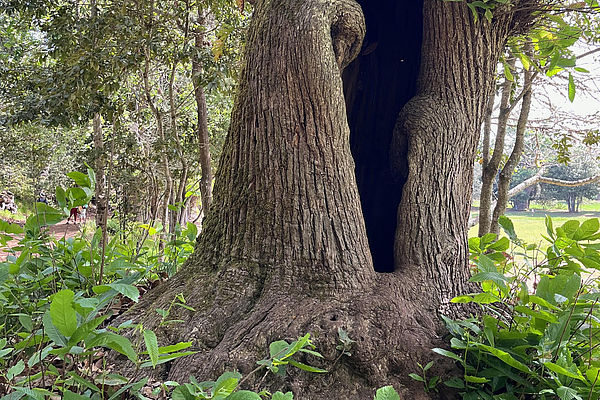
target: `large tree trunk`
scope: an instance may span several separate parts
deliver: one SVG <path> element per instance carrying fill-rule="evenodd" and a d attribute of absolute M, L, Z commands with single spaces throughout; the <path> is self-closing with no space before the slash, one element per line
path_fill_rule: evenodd
<path fill-rule="evenodd" d="M 360 90 L 369 99 L 395 91 L 379 81 L 375 91 L 363 91 L 379 70 L 376 65 L 400 38 L 386 38 L 364 45 L 361 58 L 350 70 L 345 103 L 341 72 L 359 53 L 366 25 L 359 5 L 353 0 L 260 0 L 256 1 L 232 121 L 215 182 L 215 197 L 194 254 L 173 278 L 146 295 L 126 318 L 140 318 L 146 327 L 156 326 L 159 316 L 150 310 L 167 307 L 176 293 L 183 293 L 196 312 L 174 309 L 187 323 L 158 330 L 168 341 L 191 339 L 200 353 L 175 361 L 165 372 L 170 378 L 185 379 L 191 374 L 208 379 L 224 369 L 253 370 L 257 359 L 265 356 L 270 341 L 312 333 L 325 360 L 309 360 L 331 370 L 329 374 L 316 377 L 295 370 L 285 382 L 274 378 L 261 383 L 272 388 L 290 388 L 299 399 L 369 399 L 378 385 L 393 384 L 408 398 L 428 398 L 419 384 L 406 375 L 416 371 L 416 362 L 425 363 L 434 357 L 430 347 L 443 345 L 438 313 L 448 299 L 466 288 L 468 275 L 466 230 L 472 177 L 472 162 L 484 109 L 492 89 L 493 71 L 509 30 L 508 13 L 492 24 L 484 20 L 476 23 L 464 3 L 426 0 L 424 9 L 391 1 L 380 9 L 364 1 L 368 26 L 391 11 L 412 10 L 409 20 L 424 21 L 423 57 L 418 84 L 402 91 L 406 100 L 416 93 L 397 118 L 401 104 L 395 101 L 384 104 L 386 132 L 375 141 L 368 133 L 371 128 L 350 112 L 351 126 L 347 122 L 346 102 L 359 112 Z M 396 272 L 392 274 L 378 274 L 374 271 L 363 210 L 369 211 L 368 221 L 399 216 L 395 239 Z M 368 188 L 363 179 L 370 174 L 391 177 L 394 170 L 397 174 L 393 205 L 382 214 L 370 213 L 374 197 L 359 195 L 359 188 Z M 350 357 L 344 357 L 332 367 L 339 355 L 337 329 L 344 328 L 357 343 Z M 385 156 L 386 164 L 365 156 L 356 169 L 350 149 L 350 129 L 356 155 L 370 145 Z M 391 241 L 378 252 L 394 254 Z M 434 372 L 445 375 L 444 365 Z"/>

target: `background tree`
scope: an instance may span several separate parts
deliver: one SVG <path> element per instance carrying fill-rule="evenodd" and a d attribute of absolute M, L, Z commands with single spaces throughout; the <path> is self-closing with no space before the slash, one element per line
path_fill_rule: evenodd
<path fill-rule="evenodd" d="M 543 198 L 548 199 L 561 200 L 566 202 L 569 213 L 579 212 L 579 207 L 584 198 L 591 199 L 597 198 L 600 193 L 598 185 L 593 183 L 577 187 L 567 187 L 542 183 L 542 194 Z M 569 181 L 575 181 L 591 177 L 598 173 L 598 168 L 596 163 L 587 162 L 568 165 L 556 165 L 549 168 L 545 175 L 551 178 Z"/>

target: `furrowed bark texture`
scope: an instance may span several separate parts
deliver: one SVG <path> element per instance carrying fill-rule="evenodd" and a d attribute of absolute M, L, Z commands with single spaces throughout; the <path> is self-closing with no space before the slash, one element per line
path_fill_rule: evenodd
<path fill-rule="evenodd" d="M 233 262 L 269 266 L 278 270 L 278 285 L 285 290 L 306 291 L 360 288 L 373 272 L 354 174 L 354 165 L 349 149 L 349 132 L 342 89 L 341 70 L 358 52 L 364 32 L 364 23 L 358 5 L 351 1 L 305 1 L 301 2 L 265 1 L 257 4 L 247 46 L 246 61 L 240 80 L 238 99 L 233 111 L 232 122 L 216 181 L 215 202 L 220 206 L 208 215 L 204 228 L 205 233 L 197 249 L 201 265 L 225 265 Z"/>
<path fill-rule="evenodd" d="M 491 23 L 482 19 L 476 22 L 463 3 L 428 0 L 424 6 L 424 30 L 421 69 L 416 96 L 404 107 L 398 119 L 392 150 L 393 157 L 398 143 L 408 140 L 408 175 L 398 212 L 395 254 L 397 272 L 406 284 L 407 292 L 420 296 L 426 283 L 427 298 L 433 307 L 465 290 L 469 272 L 467 266 L 468 255 L 467 232 L 472 180 L 472 164 L 486 107 L 493 90 L 494 71 L 509 31 L 510 19 L 502 18 Z"/>
<path fill-rule="evenodd" d="M 246 382 L 250 387 L 292 391 L 297 399 L 370 399 L 378 386 L 393 384 L 407 400 L 431 398 L 407 373 L 416 371 L 416 362 L 426 363 L 432 359 L 431 348 L 445 345 L 438 312 L 447 299 L 465 289 L 468 277 L 466 229 L 471 192 L 472 162 L 484 109 L 492 90 L 493 72 L 509 31 L 510 17 L 500 17 L 492 24 L 481 18 L 477 23 L 464 3 L 425 0 L 424 9 L 412 6 L 413 18 L 425 22 L 419 83 L 389 90 L 385 104 L 360 99 L 374 100 L 387 88 L 371 75 L 379 73 L 378 63 L 402 63 L 403 58 L 385 57 L 379 51 L 403 47 L 374 34 L 360 50 L 366 26 L 360 6 L 354 0 L 256 0 L 231 126 L 217 173 L 214 199 L 195 252 L 177 275 L 143 297 L 141 303 L 126 316 L 155 329 L 167 343 L 190 339 L 198 353 L 161 367 L 165 378 L 184 380 L 192 373 L 201 379 L 216 377 L 219 371 L 237 369 L 248 374 L 267 353 L 269 342 L 283 338 L 290 341 L 310 331 L 324 360 L 309 356 L 307 362 L 330 369 L 330 373 L 318 376 L 291 369 L 286 379 L 259 376 Z M 362 209 L 369 211 L 370 233 L 377 235 L 378 221 L 397 216 L 395 258 L 397 269 L 393 274 L 375 274 L 358 191 L 371 189 L 370 176 L 382 185 L 397 172 L 394 201 L 386 204 L 384 213 L 372 212 L 384 190 L 373 196 L 363 195 Z M 183 293 L 195 312 L 173 307 L 171 317 L 187 323 L 161 328 L 155 308 L 167 308 L 177 293 Z M 381 9 L 363 1 L 373 27 L 387 10 L 392 15 L 401 10 L 395 1 L 384 2 Z M 351 357 L 339 357 L 337 329 L 343 327 L 356 342 Z M 381 125 L 361 122 L 363 118 L 377 118 L 361 109 L 378 110 L 394 111 Z M 353 149 L 361 163 L 355 170 L 350 148 L 346 104 L 352 105 Z M 446 376 L 455 366 L 439 361 L 430 373 Z M 342 70 L 361 52 L 361 57 L 346 73 L 346 100 L 342 86 Z M 387 264 L 384 245 L 378 251 L 382 265 Z M 380 127 L 386 131 L 370 139 L 369 134 Z M 435 397 L 452 398 L 453 393 L 445 390 Z M 367 154 L 370 147 L 385 163 Z M 412 52 L 405 53 L 408 59 L 419 62 Z M 414 94 L 398 117 L 398 110 Z M 394 69 L 384 65 L 387 74 Z M 395 224 L 385 224 L 386 231 Z"/>
<path fill-rule="evenodd" d="M 201 171 L 200 187 L 202 207 L 202 212 L 206 215 L 212 201 L 212 186 L 213 176 L 211 164 L 211 157 L 210 153 L 207 104 L 204 89 L 200 83 L 203 67 L 199 58 L 198 52 L 192 60 L 192 70 L 194 91 L 197 108 L 197 131 L 199 143 L 199 159 Z M 199 50 L 204 46 L 205 36 L 203 32 L 199 31 L 194 34 L 194 46 Z M 205 18 L 203 9 L 199 8 L 198 13 L 198 25 L 204 25 Z"/>

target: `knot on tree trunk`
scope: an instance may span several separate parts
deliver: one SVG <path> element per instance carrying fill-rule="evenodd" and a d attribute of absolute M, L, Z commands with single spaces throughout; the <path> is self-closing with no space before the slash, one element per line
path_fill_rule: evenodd
<path fill-rule="evenodd" d="M 353 0 L 341 0 L 334 2 L 334 12 L 330 29 L 333 47 L 337 63 L 341 71 L 359 54 L 366 29 L 364 17 L 360 5 Z"/>

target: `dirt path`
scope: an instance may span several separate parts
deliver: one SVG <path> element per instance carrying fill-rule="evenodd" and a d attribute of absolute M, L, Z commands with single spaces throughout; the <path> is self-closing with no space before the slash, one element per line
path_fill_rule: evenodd
<path fill-rule="evenodd" d="M 50 231 L 51 235 L 58 239 L 67 238 L 71 238 L 77 236 L 80 232 L 80 223 L 75 224 L 71 223 L 67 224 L 66 220 L 50 227 Z M 6 247 L 0 247 L 0 262 L 5 261 L 10 253 L 6 249 L 16 246 L 23 235 L 17 235 L 16 239 L 8 242 Z M 24 223 L 24 221 L 8 221 L 12 223 L 17 223 L 22 226 Z"/>

